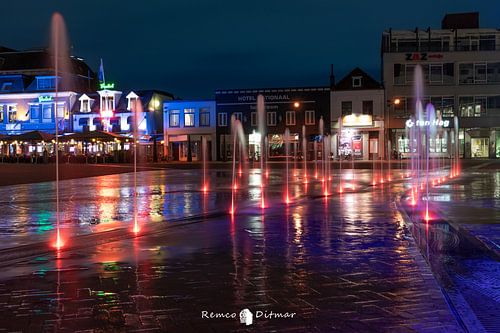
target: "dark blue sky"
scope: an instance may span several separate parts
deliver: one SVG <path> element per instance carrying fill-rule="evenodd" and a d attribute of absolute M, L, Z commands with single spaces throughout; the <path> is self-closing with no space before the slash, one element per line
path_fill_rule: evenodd
<path fill-rule="evenodd" d="M 395 29 L 408 29 L 433 27 L 439 28 L 443 15 L 447 12 L 480 11 L 481 26 L 500 28 L 500 2 L 496 0 L 426 0 L 414 1 L 392 0 L 308 0 L 256 0 L 252 1 L 234 0 L 144 0 L 140 1 L 114 0 L 69 1 L 65 0 L 46 1 L 34 0 L 24 1 L 9 1 L 8 8 L 2 8 L 0 14 L 3 30 L 0 45 L 21 49 L 47 45 L 51 12 L 60 11 L 65 18 L 74 54 L 81 56 L 97 71 L 101 56 L 104 61 L 107 79 L 116 82 L 118 88 L 148 89 L 153 88 L 169 91 L 182 98 L 211 98 L 215 89 L 237 88 L 328 85 L 329 63 L 334 64 L 337 80 L 355 66 L 363 68 L 378 79 L 380 72 L 380 40 L 382 31 L 391 27 Z"/>

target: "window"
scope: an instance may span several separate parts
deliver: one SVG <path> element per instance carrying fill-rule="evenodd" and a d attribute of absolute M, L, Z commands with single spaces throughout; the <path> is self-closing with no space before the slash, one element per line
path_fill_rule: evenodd
<path fill-rule="evenodd" d="M 455 84 L 454 77 L 454 63 L 446 63 L 444 64 L 443 65 L 443 83 L 446 84 Z"/>
<path fill-rule="evenodd" d="M 107 99 L 107 110 L 114 110 L 114 97 L 112 96 L 108 96 Z"/>
<path fill-rule="evenodd" d="M 351 115 L 352 113 L 352 101 L 343 101 L 342 100 L 341 105 L 342 116 Z"/>
<path fill-rule="evenodd" d="M 487 79 L 486 70 L 486 63 L 475 63 L 474 66 L 474 83 L 486 83 L 486 77 Z"/>
<path fill-rule="evenodd" d="M 459 83 L 462 84 L 470 84 L 474 83 L 474 67 L 472 63 L 462 63 L 464 64 L 459 64 Z"/>
<path fill-rule="evenodd" d="M 60 120 L 62 118 L 67 118 L 65 114 L 65 106 L 62 104 L 58 104 L 57 107 L 57 116 Z"/>
<path fill-rule="evenodd" d="M 404 85 L 405 83 L 405 65 L 403 64 L 394 64 L 393 69 L 394 67 L 394 85 Z"/>
<path fill-rule="evenodd" d="M 40 90 L 47 90 L 54 89 L 55 87 L 55 77 L 38 77 L 37 80 L 37 89 Z"/>
<path fill-rule="evenodd" d="M 51 103 L 49 104 L 42 104 L 42 121 L 45 122 L 52 122 L 52 116 L 53 104 Z"/>
<path fill-rule="evenodd" d="M 30 105 L 29 109 L 30 117 L 30 122 L 35 123 L 41 122 L 40 121 L 40 105 L 36 104 L 32 104 L 34 105 Z"/>
<path fill-rule="evenodd" d="M 85 112 L 90 112 L 89 101 L 88 99 L 84 99 L 85 100 L 82 100 L 81 108 L 82 110 L 80 111 Z"/>
<path fill-rule="evenodd" d="M 210 113 L 208 108 L 200 108 L 200 118 L 199 123 L 200 121 L 200 126 L 210 126 Z"/>
<path fill-rule="evenodd" d="M 169 127 L 179 127 L 180 119 L 180 110 L 171 110 L 169 114 Z"/>
<path fill-rule="evenodd" d="M 480 117 L 486 115 L 486 110 L 487 102 L 488 98 L 484 96 L 463 96 L 459 98 L 459 103 L 460 113 L 461 117 Z"/>
<path fill-rule="evenodd" d="M 255 112 L 251 112 L 251 126 L 257 126 L 257 113 Z"/>
<path fill-rule="evenodd" d="M 442 84 L 443 82 L 443 64 L 430 64 L 429 67 L 429 82 L 432 84 Z"/>
<path fill-rule="evenodd" d="M 130 97 L 128 100 L 128 106 L 127 110 L 131 111 L 134 110 L 135 107 L 137 102 L 137 97 Z"/>
<path fill-rule="evenodd" d="M 2 85 L 1 91 L 10 91 L 12 89 L 13 83 L 11 82 L 4 82 Z"/>
<path fill-rule="evenodd" d="M 406 65 L 405 68 L 405 82 L 408 83 L 413 83 L 414 81 L 415 67 L 417 66 L 413 65 Z"/>
<path fill-rule="evenodd" d="M 87 117 L 83 118 L 80 118 L 78 122 L 79 126 L 88 126 L 89 120 L 89 118 Z"/>
<path fill-rule="evenodd" d="M 362 114 L 365 115 L 373 115 L 373 101 L 371 100 L 369 101 L 362 101 Z"/>
<path fill-rule="evenodd" d="M 313 110 L 306 110 L 305 113 L 305 124 L 308 125 L 315 125 L 315 111 Z"/>
<path fill-rule="evenodd" d="M 362 85 L 362 77 L 360 76 L 354 76 L 356 77 L 352 77 L 352 85 L 355 89 L 357 87 L 361 87 Z"/>
<path fill-rule="evenodd" d="M 496 39 L 495 35 L 483 35 L 479 37 L 479 49 L 482 50 L 495 50 Z"/>
<path fill-rule="evenodd" d="M 218 116 L 218 126 L 223 127 L 227 126 L 227 113 L 220 113 L 216 116 Z"/>
<path fill-rule="evenodd" d="M 242 122 L 242 113 L 240 112 L 237 112 L 233 113 L 233 115 L 235 119 L 236 120 L 240 120 L 238 121 Z"/>
<path fill-rule="evenodd" d="M 9 105 L 8 108 L 8 122 L 11 123 L 15 123 L 17 120 L 17 106 L 15 105 Z"/>
<path fill-rule="evenodd" d="M 267 115 L 267 125 L 270 126 L 276 126 L 276 112 L 268 112 Z"/>
<path fill-rule="evenodd" d="M 286 124 L 287 126 L 291 126 L 296 125 L 296 115 L 295 111 L 287 111 L 286 114 Z"/>
<path fill-rule="evenodd" d="M 195 109 L 193 108 L 187 108 L 185 109 L 184 110 L 184 127 L 191 127 L 195 126 Z"/>
<path fill-rule="evenodd" d="M 0 123 L 3 123 L 4 121 L 4 106 L 2 105 L 0 105 Z"/>

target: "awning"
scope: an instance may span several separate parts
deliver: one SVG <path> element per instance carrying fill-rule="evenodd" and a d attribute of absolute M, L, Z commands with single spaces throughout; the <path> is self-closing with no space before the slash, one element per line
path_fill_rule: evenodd
<path fill-rule="evenodd" d="M 89 131 L 87 132 L 79 132 L 67 135 L 62 136 L 58 139 L 61 141 L 68 141 L 72 140 L 77 141 L 90 141 L 94 140 L 105 141 L 109 142 L 119 140 L 124 141 L 130 138 L 115 133 L 99 131 Z"/>

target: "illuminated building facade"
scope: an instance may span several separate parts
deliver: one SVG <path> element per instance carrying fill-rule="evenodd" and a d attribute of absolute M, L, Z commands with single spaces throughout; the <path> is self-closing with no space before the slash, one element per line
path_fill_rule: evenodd
<path fill-rule="evenodd" d="M 59 73 L 56 79 L 50 54 L 45 50 L 18 51 L 0 46 L 0 134 L 19 134 L 31 131 L 38 130 L 50 133 L 55 133 L 55 112 L 57 108 L 59 132 L 67 132 L 72 130 L 71 116 L 70 112 L 76 100 L 77 93 L 91 90 L 97 87 L 96 75 L 81 58 L 73 57 L 69 58 L 71 73 Z M 56 102 L 56 81 L 59 89 Z"/>
<path fill-rule="evenodd" d="M 336 157 L 361 159 L 365 160 L 372 159 L 378 159 L 383 156 L 385 151 L 384 130 L 384 90 L 381 84 L 359 68 L 355 68 L 343 78 L 333 86 L 331 93 L 331 108 L 332 142 L 333 152 Z"/>
<path fill-rule="evenodd" d="M 258 131 L 256 103 L 258 94 L 263 94 L 265 101 L 265 117 L 267 140 L 266 155 L 269 161 L 283 159 L 285 155 L 283 136 L 286 128 L 290 129 L 291 139 L 291 147 L 290 151 L 293 156 L 299 157 L 305 155 L 302 151 L 302 127 L 305 126 L 305 136 L 308 143 L 306 155 L 309 160 L 313 158 L 314 141 L 319 141 L 319 128 L 320 118 L 324 123 L 324 134 L 330 134 L 330 87 L 304 87 L 299 88 L 248 89 L 228 90 L 219 90 L 215 93 L 217 125 L 217 159 L 222 160 L 229 160 L 232 155 L 231 133 L 230 124 L 232 116 L 241 121 L 243 129 L 246 135 L 248 146 L 248 155 L 250 160 L 255 160 L 261 157 L 260 146 L 261 135 Z"/>
<path fill-rule="evenodd" d="M 406 123 L 415 113 L 414 73 L 416 65 L 422 66 L 424 83 L 423 104 L 430 102 L 435 106 L 437 117 L 443 120 L 448 120 L 449 127 L 439 127 L 437 135 L 429 141 L 431 156 L 449 156 L 453 138 L 451 134 L 454 126 L 453 117 L 458 116 L 460 156 L 466 158 L 500 158 L 500 30 L 480 28 L 478 13 L 465 13 L 445 15 L 440 29 L 388 30 L 382 33 L 382 74 L 386 95 L 386 105 L 389 116 L 385 123 L 394 149 L 403 154 L 410 154 Z"/>
<path fill-rule="evenodd" d="M 198 161 L 202 160 L 202 139 L 206 139 L 207 151 L 207 160 L 216 160 L 216 154 L 215 146 L 216 138 L 216 131 L 215 100 L 209 100 L 189 101 L 183 100 L 177 100 L 173 101 L 168 101 L 163 103 L 164 123 L 163 127 L 164 133 L 164 154 L 169 160 L 178 161 Z"/>

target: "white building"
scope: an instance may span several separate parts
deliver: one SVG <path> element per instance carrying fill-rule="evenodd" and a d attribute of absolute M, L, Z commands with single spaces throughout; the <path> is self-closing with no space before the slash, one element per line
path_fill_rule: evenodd
<path fill-rule="evenodd" d="M 354 155 L 355 158 L 364 160 L 377 159 L 384 155 L 384 90 L 381 84 L 359 68 L 356 68 L 335 84 L 331 92 L 331 97 L 332 143 L 333 150 L 335 158 L 339 156 L 344 157 Z M 343 131 L 338 135 L 341 127 Z"/>

